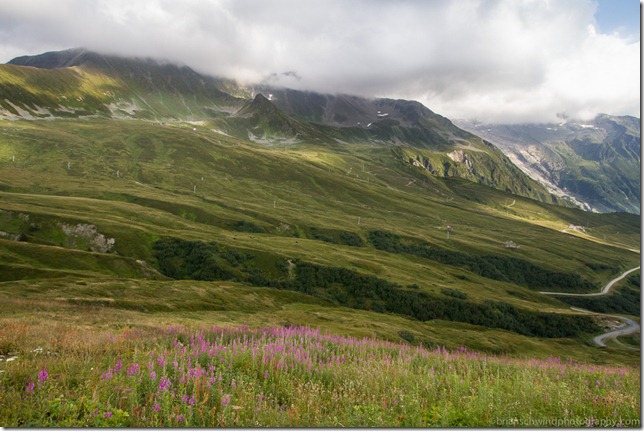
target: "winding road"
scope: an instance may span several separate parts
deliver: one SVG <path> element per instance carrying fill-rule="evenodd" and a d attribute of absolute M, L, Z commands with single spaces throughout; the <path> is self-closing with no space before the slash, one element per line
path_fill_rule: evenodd
<path fill-rule="evenodd" d="M 632 319 L 616 315 L 611 315 L 600 313 L 595 313 L 587 310 L 571 307 L 573 310 L 591 314 L 615 318 L 623 321 L 624 324 L 606 333 L 594 337 L 593 341 L 600 347 L 606 347 L 605 341 L 621 336 L 632 334 L 640 329 L 640 325 Z M 615 284 L 620 281 L 633 272 L 639 270 L 640 266 L 636 267 L 626 271 L 619 276 L 609 282 L 600 292 L 583 294 L 575 293 L 549 292 L 540 292 L 540 293 L 549 295 L 570 296 L 597 296 L 606 295 Z"/>
<path fill-rule="evenodd" d="M 599 292 L 583 294 L 575 293 L 551 292 L 538 292 L 540 293 L 549 295 L 570 296 L 597 296 L 606 295 L 615 284 L 623 279 L 631 273 L 636 271 L 640 269 L 640 265 L 634 268 L 626 271 L 616 278 L 612 280 Z"/>

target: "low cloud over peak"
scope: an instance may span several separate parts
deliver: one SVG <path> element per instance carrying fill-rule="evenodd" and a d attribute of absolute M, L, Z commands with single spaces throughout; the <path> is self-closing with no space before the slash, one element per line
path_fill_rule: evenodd
<path fill-rule="evenodd" d="M 588 117 L 600 112 L 639 116 L 639 84 L 640 40 L 596 32 L 596 4 L 590 0 L 549 1 L 545 0 L 445 0 L 439 1 L 338 0 L 310 1 L 192 0 L 179 2 L 162 0 L 98 0 L 91 2 L 80 0 L 4 0 L 0 5 L 0 54 L 5 62 L 14 56 L 79 46 L 108 53 L 154 57 L 184 63 L 201 72 L 252 82 L 265 82 L 302 89 L 363 95 L 417 99 L 438 113 L 454 118 L 475 118 L 486 121 L 507 122 L 555 121 L 557 111 L 573 117 Z"/>

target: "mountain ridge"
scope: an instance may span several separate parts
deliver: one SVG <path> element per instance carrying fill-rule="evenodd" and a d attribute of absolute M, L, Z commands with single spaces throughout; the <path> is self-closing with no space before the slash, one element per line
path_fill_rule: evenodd
<path fill-rule="evenodd" d="M 569 352 L 582 359 L 637 361 L 636 353 L 615 346 L 609 353 L 586 344 L 605 322 L 571 310 L 567 304 L 540 291 L 589 292 L 639 262 L 640 217 L 630 214 L 597 214 L 542 202 L 516 193 L 534 184 L 489 141 L 462 130 L 414 102 L 291 93 L 291 111 L 280 105 L 281 93 L 275 89 L 242 97 L 213 100 L 188 91 L 201 85 L 177 66 L 169 76 L 183 78 L 169 85 L 162 69 L 143 62 L 130 69 L 124 61 L 108 71 L 79 65 L 55 69 L 0 65 L 0 84 L 13 104 L 29 115 L 13 114 L 21 121 L 0 120 L 0 275 L 6 296 L 32 308 L 34 296 L 19 296 L 35 286 L 59 304 L 83 307 L 88 311 L 137 309 L 142 315 L 192 319 L 196 316 L 253 324 L 306 325 L 410 340 L 412 328 L 418 342 L 471 347 L 510 354 Z M 639 298 L 639 284 L 631 277 L 606 300 L 613 306 Z M 249 308 L 249 297 L 262 290 L 262 298 Z M 545 190 L 536 187 L 523 193 L 531 197 Z M 361 115 L 372 124 L 352 124 Z M 137 109 L 118 108 L 128 101 Z"/>
<path fill-rule="evenodd" d="M 460 126 L 495 142 L 513 162 L 532 178 L 537 179 L 558 196 L 567 196 L 587 210 L 603 212 L 623 211 L 639 214 L 641 185 L 640 170 L 641 135 L 639 119 L 628 116 L 613 116 L 606 114 L 600 114 L 590 121 L 565 120 L 557 124 L 526 124 L 516 125 L 486 124 L 462 120 L 457 122 Z"/>
<path fill-rule="evenodd" d="M 0 90 L 11 96 L 0 101 L 0 118 L 47 118 L 85 116 L 98 116 L 166 121 L 208 121 L 218 130 L 265 145 L 289 145 L 305 138 L 326 145 L 368 142 L 377 145 L 391 146 L 396 157 L 412 169 L 421 169 L 438 176 L 457 177 L 546 202 L 570 205 L 562 196 L 556 197 L 537 181 L 517 169 L 506 155 L 492 144 L 465 130 L 416 101 L 387 99 L 372 99 L 347 95 L 327 95 L 311 92 L 263 87 L 244 88 L 228 80 L 201 75 L 188 67 L 151 59 L 140 59 L 98 54 L 81 48 L 30 56 L 17 57 L 0 69 Z M 269 95 L 261 102 L 268 105 L 245 118 L 241 114 L 255 92 Z M 78 83 L 78 88 L 67 90 L 71 97 L 57 94 L 57 86 L 48 82 L 46 74 L 60 75 L 59 80 Z M 39 67 L 38 79 L 32 79 L 29 72 L 12 68 Z"/>

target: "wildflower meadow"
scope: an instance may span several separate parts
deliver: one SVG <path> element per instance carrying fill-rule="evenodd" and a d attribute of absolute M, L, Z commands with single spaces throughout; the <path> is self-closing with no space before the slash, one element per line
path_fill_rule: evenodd
<path fill-rule="evenodd" d="M 58 331 L 47 334 L 48 345 L 0 358 L 0 425 L 10 427 L 299 427 L 376 426 L 380 427 L 469 426 L 483 427 L 614 426 L 640 427 L 640 372 L 638 368 L 598 366 L 553 357 L 543 360 L 487 355 L 461 348 L 453 351 L 369 338 L 339 336 L 306 327 L 280 326 L 263 328 L 233 327 L 186 328 L 182 327 Z M 21 322 L 2 329 L 27 339 L 33 328 Z M 18 341 L 4 337 L 5 346 Z"/>

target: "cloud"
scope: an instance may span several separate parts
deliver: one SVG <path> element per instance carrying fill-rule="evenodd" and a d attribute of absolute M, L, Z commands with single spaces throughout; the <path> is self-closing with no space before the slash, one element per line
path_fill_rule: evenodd
<path fill-rule="evenodd" d="M 0 4 L 0 58 L 79 46 L 109 53 L 155 57 L 183 63 L 205 73 L 234 78 L 246 83 L 262 82 L 327 92 L 417 99 L 436 112 L 454 118 L 476 118 L 488 122 L 554 121 L 558 112 L 584 117 L 600 112 L 639 115 L 639 64 L 640 42 L 596 32 L 596 4 L 590 0 L 437 0 L 422 2 L 411 0 L 262 0 L 189 0 L 180 2 L 165 0 L 56 0 L 3 0 Z"/>

